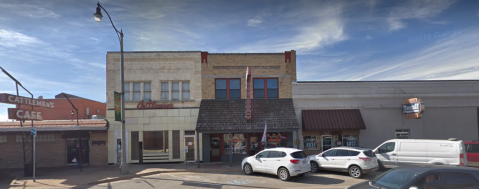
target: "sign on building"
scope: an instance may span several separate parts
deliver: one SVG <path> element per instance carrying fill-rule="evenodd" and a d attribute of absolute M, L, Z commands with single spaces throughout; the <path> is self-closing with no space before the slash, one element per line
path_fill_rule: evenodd
<path fill-rule="evenodd" d="M 45 108 L 54 108 L 54 104 L 51 102 L 45 101 L 45 100 L 29 98 L 27 97 L 18 96 L 4 93 L 1 93 L 0 96 L 0 102 L 5 103 L 20 105 L 24 105 L 35 106 Z"/>
<path fill-rule="evenodd" d="M 419 119 L 422 117 L 422 113 L 424 112 L 425 107 L 424 105 L 419 98 L 411 98 L 406 100 L 404 105 L 403 106 L 403 113 L 405 117 L 405 119 Z"/>
<path fill-rule="evenodd" d="M 41 120 L 43 119 L 41 113 L 42 112 L 37 111 L 20 109 L 12 108 L 8 108 L 8 117 L 9 119 L 22 120 Z"/>

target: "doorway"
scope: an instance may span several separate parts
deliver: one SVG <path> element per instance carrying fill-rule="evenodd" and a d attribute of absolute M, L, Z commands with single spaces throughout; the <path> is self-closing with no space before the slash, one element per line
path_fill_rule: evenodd
<path fill-rule="evenodd" d="M 213 134 L 211 135 L 210 148 L 210 152 L 211 160 L 212 162 L 217 161 L 221 161 L 221 155 L 220 151 L 221 141 L 221 134 Z"/>
<path fill-rule="evenodd" d="M 84 138 L 80 139 L 81 143 L 79 142 L 78 138 L 68 138 L 67 141 L 67 164 L 75 165 L 79 164 L 81 158 L 82 163 L 83 164 L 89 164 L 89 139 Z M 80 152 L 80 143 L 81 145 L 81 153 Z M 80 153 L 81 157 L 80 159 Z"/>
<path fill-rule="evenodd" d="M 332 137 L 330 136 L 322 136 L 322 150 L 323 152 L 331 148 L 332 148 Z"/>
<path fill-rule="evenodd" d="M 195 136 L 193 135 L 185 135 L 185 148 L 187 148 L 187 152 L 185 154 L 185 158 L 187 162 L 193 161 L 194 163 L 195 161 L 195 150 L 194 145 L 195 147 L 195 141 L 194 143 Z"/>

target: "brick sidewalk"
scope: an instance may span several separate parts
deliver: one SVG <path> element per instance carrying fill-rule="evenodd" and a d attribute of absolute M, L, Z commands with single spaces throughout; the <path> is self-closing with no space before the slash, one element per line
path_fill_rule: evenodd
<path fill-rule="evenodd" d="M 169 172 L 203 172 L 207 173 L 230 172 L 241 172 L 241 167 L 239 162 L 235 162 L 231 168 L 229 163 L 202 163 L 199 169 L 196 163 L 189 163 L 187 167 L 184 163 L 154 164 L 130 164 L 129 174 L 123 175 L 119 174 L 119 165 L 91 166 L 85 166 L 81 173 L 79 167 L 44 168 L 37 168 L 36 175 L 36 182 L 33 182 L 33 177 L 23 177 L 23 173 L 21 169 L 9 174 L 17 176 L 10 184 L 10 188 L 79 188 L 86 187 L 97 184 L 111 182 L 145 176 Z"/>

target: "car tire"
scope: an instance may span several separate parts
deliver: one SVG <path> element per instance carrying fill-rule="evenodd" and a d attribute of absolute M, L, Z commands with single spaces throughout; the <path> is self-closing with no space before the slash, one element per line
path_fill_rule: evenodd
<path fill-rule="evenodd" d="M 252 166 L 248 163 L 245 164 L 243 169 L 245 174 L 248 175 L 252 175 L 254 172 Z"/>
<path fill-rule="evenodd" d="M 361 168 L 358 166 L 354 165 L 350 167 L 349 166 L 348 172 L 351 177 L 356 178 L 361 178 L 363 175 Z"/>
<path fill-rule="evenodd" d="M 287 169 L 283 167 L 281 168 L 279 168 L 277 172 L 278 178 L 282 180 L 282 181 L 286 181 L 290 179 L 290 175 L 288 169 Z"/>
<path fill-rule="evenodd" d="M 318 166 L 317 162 L 313 162 L 315 161 L 311 162 L 311 172 L 315 173 L 319 171 L 319 164 Z"/>

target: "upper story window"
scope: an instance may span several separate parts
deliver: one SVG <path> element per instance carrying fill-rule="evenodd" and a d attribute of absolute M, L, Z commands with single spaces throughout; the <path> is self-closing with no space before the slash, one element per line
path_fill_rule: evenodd
<path fill-rule="evenodd" d="M 189 81 L 162 81 L 161 84 L 161 100 L 189 100 L 190 98 L 190 86 Z"/>
<path fill-rule="evenodd" d="M 124 83 L 125 97 L 125 101 L 139 101 L 143 100 L 147 101 L 151 100 L 151 82 L 126 82 Z"/>
<path fill-rule="evenodd" d="M 216 79 L 216 99 L 240 99 L 241 97 L 241 80 L 239 79 Z"/>
<path fill-rule="evenodd" d="M 278 98 L 278 80 L 277 78 L 271 79 L 273 78 L 256 78 L 254 79 L 253 80 L 253 89 L 254 89 L 253 93 L 254 98 Z"/>

